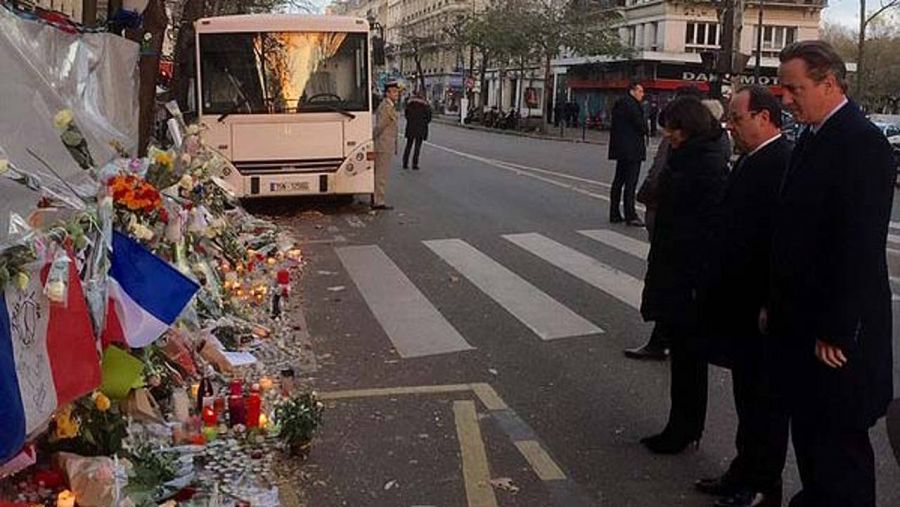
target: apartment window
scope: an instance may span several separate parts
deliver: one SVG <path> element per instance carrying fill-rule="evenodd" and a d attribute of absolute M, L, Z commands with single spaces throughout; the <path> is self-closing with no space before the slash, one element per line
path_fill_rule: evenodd
<path fill-rule="evenodd" d="M 798 27 L 778 26 L 769 26 L 763 25 L 762 41 L 762 56 L 769 57 L 775 57 L 783 48 L 797 40 Z M 759 31 L 759 25 L 754 25 L 753 36 L 753 52 L 756 53 L 757 39 Z"/>
<path fill-rule="evenodd" d="M 685 44 L 686 52 L 698 52 L 719 47 L 720 37 L 720 26 L 716 23 L 687 23 L 685 35 Z"/>
<path fill-rule="evenodd" d="M 636 26 L 630 26 L 626 28 L 626 44 L 630 47 L 635 47 L 636 43 Z"/>

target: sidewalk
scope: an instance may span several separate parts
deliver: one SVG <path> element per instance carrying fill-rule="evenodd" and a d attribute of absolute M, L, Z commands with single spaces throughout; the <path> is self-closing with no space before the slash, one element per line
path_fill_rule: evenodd
<path fill-rule="evenodd" d="M 468 129 L 495 133 L 513 136 L 550 140 L 601 145 L 608 145 L 609 132 L 578 128 L 568 128 L 562 129 L 562 135 L 559 127 L 551 127 L 545 135 L 541 133 L 517 130 L 508 130 L 488 128 L 480 125 L 466 125 L 460 124 L 458 116 L 442 115 L 435 115 L 433 119 L 436 122 Z"/>

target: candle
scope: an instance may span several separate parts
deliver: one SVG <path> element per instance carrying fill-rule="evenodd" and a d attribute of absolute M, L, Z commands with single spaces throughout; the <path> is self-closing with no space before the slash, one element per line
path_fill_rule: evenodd
<path fill-rule="evenodd" d="M 205 426 L 208 427 L 215 426 L 217 423 L 217 416 L 215 411 L 213 407 L 207 405 L 203 408 L 203 412 L 202 416 Z"/>
<path fill-rule="evenodd" d="M 59 507 L 74 507 L 75 503 L 75 497 L 74 493 L 69 490 L 64 490 L 58 494 L 56 506 Z"/>
<path fill-rule="evenodd" d="M 262 391 L 266 391 L 272 388 L 273 386 L 273 381 L 271 378 L 267 377 L 262 377 L 259 381 L 259 385 Z"/>
<path fill-rule="evenodd" d="M 262 413 L 259 417 L 259 428 L 264 429 L 267 427 L 268 422 L 268 418 L 266 414 Z"/>
<path fill-rule="evenodd" d="M 191 389 L 192 397 L 196 400 L 199 392 L 199 383 L 196 383 L 192 384 Z"/>

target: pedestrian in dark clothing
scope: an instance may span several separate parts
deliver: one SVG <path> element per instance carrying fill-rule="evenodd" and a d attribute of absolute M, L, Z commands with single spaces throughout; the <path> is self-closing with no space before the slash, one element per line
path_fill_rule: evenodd
<path fill-rule="evenodd" d="M 654 230 L 654 223 L 658 204 L 657 189 L 659 176 L 666 166 L 670 152 L 668 140 L 663 139 L 658 147 L 657 151 L 647 175 L 635 199 L 646 206 L 645 221 L 649 237 L 652 238 Z M 634 359 L 665 360 L 669 354 L 669 342 L 664 333 L 663 326 L 655 325 L 648 342 L 640 347 L 625 349 L 624 353 L 626 357 Z M 676 90 L 676 97 L 693 97 L 699 100 L 703 95 L 696 87 L 683 87 Z M 664 124 L 664 115 L 659 115 L 658 119 L 661 125 Z"/>
<path fill-rule="evenodd" d="M 768 324 L 776 349 L 772 359 L 787 394 L 792 437 L 803 490 L 790 501 L 792 507 L 875 506 L 875 466 L 868 430 L 884 415 L 893 395 L 892 310 L 885 251 L 892 204 L 894 173 L 890 147 L 884 136 L 867 120 L 857 105 L 846 98 L 846 66 L 831 46 L 824 41 L 804 41 L 789 45 L 780 54 L 779 81 L 785 92 L 783 103 L 799 122 L 807 125 L 793 152 L 782 186 L 773 239 Z"/>
<path fill-rule="evenodd" d="M 727 160 L 723 155 L 721 147 L 722 128 L 703 104 L 694 98 L 684 97 L 673 100 L 666 109 L 666 124 L 663 131 L 671 147 L 667 168 L 660 176 L 658 191 L 659 206 L 649 255 L 641 308 L 643 319 L 662 325 L 671 342 L 671 406 L 668 422 L 663 432 L 641 440 L 652 452 L 666 454 L 678 453 L 699 440 L 704 429 L 707 397 L 707 364 L 700 352 L 698 302 L 698 296 L 703 287 L 714 233 L 715 210 L 724 189 L 727 172 Z"/>
<path fill-rule="evenodd" d="M 580 106 L 577 101 L 572 101 L 571 113 L 572 117 L 571 122 L 573 127 L 576 128 L 579 126 L 580 114 Z"/>
<path fill-rule="evenodd" d="M 711 361 L 731 369 L 733 391 L 738 417 L 736 442 L 737 454 L 726 473 L 720 477 L 700 480 L 695 485 L 701 491 L 723 497 L 714 504 L 718 507 L 782 506 L 781 477 L 787 452 L 789 419 L 778 396 L 782 388 L 772 383 L 765 361 L 767 339 L 760 330 L 759 318 L 768 296 L 768 278 L 774 216 L 780 185 L 789 161 L 791 146 L 781 135 L 781 107 L 777 98 L 767 88 L 756 85 L 741 90 L 732 97 L 728 126 L 742 155 L 729 175 L 717 230 L 718 244 L 715 282 L 708 292 L 708 304 L 703 305 L 703 322 L 709 329 Z"/>
<path fill-rule="evenodd" d="M 616 162 L 615 175 L 611 190 L 609 219 L 611 223 L 619 223 L 624 221 L 629 225 L 642 227 L 644 224 L 637 215 L 635 207 L 635 194 L 642 161 L 646 159 L 646 138 L 648 134 L 648 126 L 641 105 L 644 95 L 644 89 L 638 82 L 632 82 L 629 86 L 627 95 L 618 101 L 613 107 L 608 157 Z M 624 219 L 621 210 L 623 186 L 625 191 L 624 200 Z"/>
<path fill-rule="evenodd" d="M 658 103 L 654 100 L 650 105 L 648 116 L 649 123 L 650 129 L 650 136 L 654 138 L 657 134 L 657 122 L 659 114 L 659 108 Z"/>
<path fill-rule="evenodd" d="M 564 116 L 565 104 L 562 100 L 558 99 L 554 107 L 554 115 L 553 113 L 554 126 L 558 127 L 562 123 L 565 127 L 565 118 Z"/>
<path fill-rule="evenodd" d="M 432 109 L 425 99 L 423 92 L 418 92 L 415 96 L 409 100 L 405 109 L 406 127 L 405 131 L 406 143 L 403 156 L 403 169 L 408 169 L 409 155 L 414 145 L 413 162 L 412 170 L 420 170 L 419 164 L 420 152 L 423 141 L 427 140 L 428 135 L 429 125 L 432 119 Z"/>

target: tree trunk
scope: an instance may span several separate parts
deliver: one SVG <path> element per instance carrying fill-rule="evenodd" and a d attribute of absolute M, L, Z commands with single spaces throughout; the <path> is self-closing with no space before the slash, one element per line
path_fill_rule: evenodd
<path fill-rule="evenodd" d="M 421 55 L 417 53 L 413 53 L 413 57 L 416 67 L 416 72 L 418 77 L 419 85 L 419 90 L 425 95 L 427 100 L 427 95 L 425 87 L 425 81 L 424 74 L 422 69 L 421 60 Z"/>
<path fill-rule="evenodd" d="M 543 120 L 541 123 L 541 131 L 545 133 L 550 122 L 553 99 L 553 94 L 558 93 L 555 89 L 555 84 L 553 81 L 553 76 L 551 70 L 551 59 L 549 54 L 545 55 L 544 68 L 544 89 Z"/>
<path fill-rule="evenodd" d="M 151 0 L 142 14 L 143 18 L 143 25 L 140 29 L 128 30 L 126 34 L 128 38 L 141 44 L 141 53 L 139 65 L 140 78 L 139 83 L 139 133 L 138 156 L 146 156 L 147 149 L 153 130 L 155 119 L 156 89 L 159 72 L 160 55 L 162 47 L 164 34 L 168 24 L 168 20 L 163 0 Z M 149 40 L 144 40 L 149 33 Z"/>
<path fill-rule="evenodd" d="M 858 38 L 858 43 L 856 79 L 856 99 L 862 102 L 864 95 L 864 88 L 865 82 L 864 75 L 864 61 L 866 26 L 867 28 L 866 15 L 866 0 L 860 0 L 860 24 Z"/>
<path fill-rule="evenodd" d="M 480 112 L 482 119 L 484 116 L 484 110 L 487 104 L 489 89 L 489 85 L 486 73 L 489 62 L 489 57 L 487 51 L 481 51 L 481 59 L 479 72 L 481 88 L 480 89 L 481 93 L 479 103 Z"/>
<path fill-rule="evenodd" d="M 191 79 L 196 76 L 196 69 L 195 65 L 196 53 L 194 22 L 203 16 L 204 0 L 187 0 L 183 7 L 179 24 L 173 58 L 174 62 L 174 68 L 171 87 L 174 98 L 178 103 L 182 111 L 188 111 L 188 98 Z"/>

